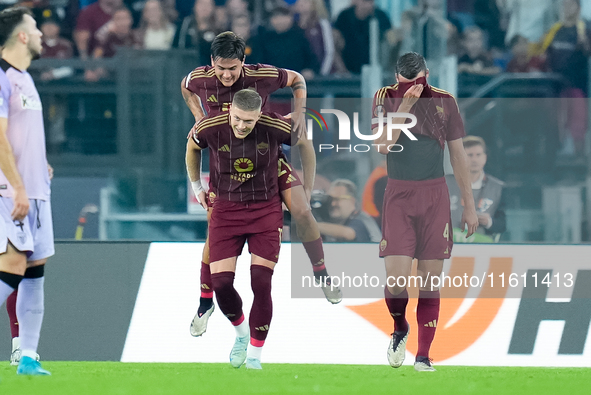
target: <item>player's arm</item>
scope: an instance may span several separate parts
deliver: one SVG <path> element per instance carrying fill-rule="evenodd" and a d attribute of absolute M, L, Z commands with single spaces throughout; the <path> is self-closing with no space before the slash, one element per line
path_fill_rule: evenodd
<path fill-rule="evenodd" d="M 206 211 L 207 207 L 205 197 L 205 191 L 201 183 L 200 176 L 201 156 L 201 148 L 196 143 L 193 138 L 189 138 L 187 142 L 186 153 L 186 163 L 187 173 L 193 190 L 198 201 Z"/>
<path fill-rule="evenodd" d="M 302 164 L 303 176 L 303 184 L 306 195 L 309 203 L 310 200 L 315 180 L 316 164 L 316 157 L 314 147 L 311 141 L 308 140 L 305 135 L 297 141 L 296 147 L 298 146 Z"/>
<path fill-rule="evenodd" d="M 463 146 L 463 140 L 460 138 L 454 140 L 448 141 L 448 148 L 449 148 L 451 164 L 453 169 L 454 176 L 461 192 L 461 196 L 464 203 L 464 209 L 462 215 L 461 228 L 463 231 L 466 223 L 468 226 L 468 230 L 467 237 L 471 236 L 475 232 L 478 227 L 479 223 L 475 208 L 474 198 L 472 192 L 471 183 L 469 175 L 468 159 Z"/>
<path fill-rule="evenodd" d="M 6 118 L 0 118 L 0 169 L 3 173 L 14 190 L 13 201 L 13 209 L 11 213 L 12 220 L 22 221 L 26 216 L 29 210 L 29 202 L 25 187 L 17 169 L 16 163 L 12 149 L 7 137 L 8 119 Z"/>
<path fill-rule="evenodd" d="M 294 99 L 294 107 L 292 115 L 292 125 L 299 138 L 306 132 L 305 121 L 305 111 L 307 95 L 307 88 L 305 78 L 298 72 L 291 70 L 287 70 L 287 86 L 291 87 Z"/>
<path fill-rule="evenodd" d="M 414 105 L 419 99 L 423 90 L 423 84 L 417 84 L 408 89 L 404 94 L 402 102 L 397 111 L 399 113 L 409 113 Z M 400 137 L 401 129 L 393 129 L 391 138 L 388 140 L 388 135 L 385 125 L 384 127 L 381 136 L 376 139 L 374 143 L 377 147 L 378 152 L 385 155 L 389 154 L 388 146 L 396 143 Z M 401 125 L 405 123 L 407 119 L 406 117 L 399 117 L 393 119 L 392 123 L 395 125 Z M 374 127 L 373 132 L 374 134 L 378 132 L 378 127 Z"/>
<path fill-rule="evenodd" d="M 181 92 L 186 104 L 193 115 L 195 119 L 195 123 L 202 119 L 205 115 L 202 108 L 201 103 L 199 96 L 192 92 L 187 88 L 187 77 L 184 77 L 181 83 Z"/>

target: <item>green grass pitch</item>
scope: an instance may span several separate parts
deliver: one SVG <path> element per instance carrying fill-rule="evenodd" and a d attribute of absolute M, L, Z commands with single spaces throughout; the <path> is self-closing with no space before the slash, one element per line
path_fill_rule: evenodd
<path fill-rule="evenodd" d="M 263 372 L 232 368 L 229 364 L 176 364 L 152 363 L 148 364 L 109 362 L 44 362 L 43 366 L 54 374 L 50 377 L 24 377 L 15 375 L 16 368 L 3 361 L 0 367 L 0 394 L 55 395 L 156 394 L 201 394 L 205 395 L 226 394 L 390 394 L 434 395 L 445 394 L 493 394 L 497 395 L 514 394 L 524 395 L 561 394 L 591 394 L 591 369 L 581 368 L 509 368 L 437 366 L 438 372 L 418 373 L 409 365 L 395 370 L 388 366 L 338 365 L 263 364 Z"/>

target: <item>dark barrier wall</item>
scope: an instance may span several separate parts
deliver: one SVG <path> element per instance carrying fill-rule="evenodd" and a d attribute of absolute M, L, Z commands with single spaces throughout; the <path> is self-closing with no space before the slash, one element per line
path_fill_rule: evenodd
<path fill-rule="evenodd" d="M 46 290 L 45 315 L 39 350 L 42 360 L 74 360 L 119 361 L 122 353 L 150 244 L 138 242 L 56 242 L 56 255 L 49 260 L 46 272 Z M 0 361 L 9 359 L 11 342 L 8 321 L 4 304 L 0 311 Z"/>

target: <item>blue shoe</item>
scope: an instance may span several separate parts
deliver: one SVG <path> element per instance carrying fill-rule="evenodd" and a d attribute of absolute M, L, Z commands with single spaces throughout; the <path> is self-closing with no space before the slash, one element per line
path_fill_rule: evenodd
<path fill-rule="evenodd" d="M 42 368 L 39 362 L 31 358 L 23 355 L 17 369 L 17 375 L 51 375 L 50 372 Z"/>
<path fill-rule="evenodd" d="M 262 370 L 262 368 L 260 360 L 253 358 L 247 358 L 246 361 L 246 369 L 253 369 Z"/>
<path fill-rule="evenodd" d="M 246 359 L 247 355 L 247 348 L 249 340 L 249 335 L 242 337 L 236 337 L 234 345 L 230 354 L 230 362 L 232 366 L 236 368 L 240 368 L 244 363 Z"/>

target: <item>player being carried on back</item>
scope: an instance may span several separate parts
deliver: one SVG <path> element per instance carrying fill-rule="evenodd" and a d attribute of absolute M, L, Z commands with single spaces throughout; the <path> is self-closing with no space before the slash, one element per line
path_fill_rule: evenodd
<path fill-rule="evenodd" d="M 261 369 L 260 363 L 262 348 L 268 333 L 272 315 L 271 283 L 274 267 L 278 260 L 283 222 L 282 205 L 278 190 L 277 163 L 281 144 L 291 145 L 296 138 L 295 132 L 291 134 L 291 124 L 281 115 L 261 113 L 262 99 L 256 91 L 245 88 L 234 95 L 229 112 L 205 118 L 198 122 L 192 137 L 187 144 L 186 161 L 189 178 L 197 192 L 198 201 L 207 209 L 206 194 L 200 183 L 201 150 L 210 148 L 210 184 L 215 190 L 217 195 L 211 209 L 209 232 L 212 288 L 215 293 L 219 307 L 235 328 L 237 337 L 229 358 L 232 366 L 238 368 L 246 361 L 247 369 Z M 233 285 L 237 258 L 241 253 L 246 240 L 251 254 L 251 282 L 254 298 L 248 324 L 242 310 L 242 300 Z"/>
<path fill-rule="evenodd" d="M 182 80 L 181 89 L 184 99 L 195 118 L 196 123 L 190 132 L 194 132 L 198 122 L 206 115 L 210 117 L 227 113 L 236 92 L 246 88 L 251 88 L 257 91 L 261 97 L 263 109 L 269 95 L 277 90 L 288 86 L 292 88 L 295 101 L 294 111 L 291 115 L 293 127 L 298 136 L 305 134 L 304 110 L 307 95 L 306 84 L 302 75 L 294 71 L 261 64 L 253 65 L 245 64 L 245 43 L 243 39 L 232 32 L 224 32 L 215 37 L 211 46 L 211 56 L 212 66 L 202 66 L 195 69 Z M 300 146 L 304 176 L 303 185 L 278 146 L 279 188 L 282 198 L 296 224 L 298 235 L 310 259 L 316 281 L 320 283 L 327 300 L 334 304 L 342 301 L 341 290 L 337 287 L 332 287 L 324 262 L 324 253 L 318 225 L 311 212 L 309 202 L 314 182 L 316 161 L 314 149 L 310 141 L 305 140 Z M 191 335 L 200 337 L 206 330 L 208 320 L 214 309 L 209 254 L 209 237 L 204 248 L 201 270 L 201 295 L 199 308 L 191 324 Z M 207 200 L 210 207 L 219 192 L 211 182 Z"/>

